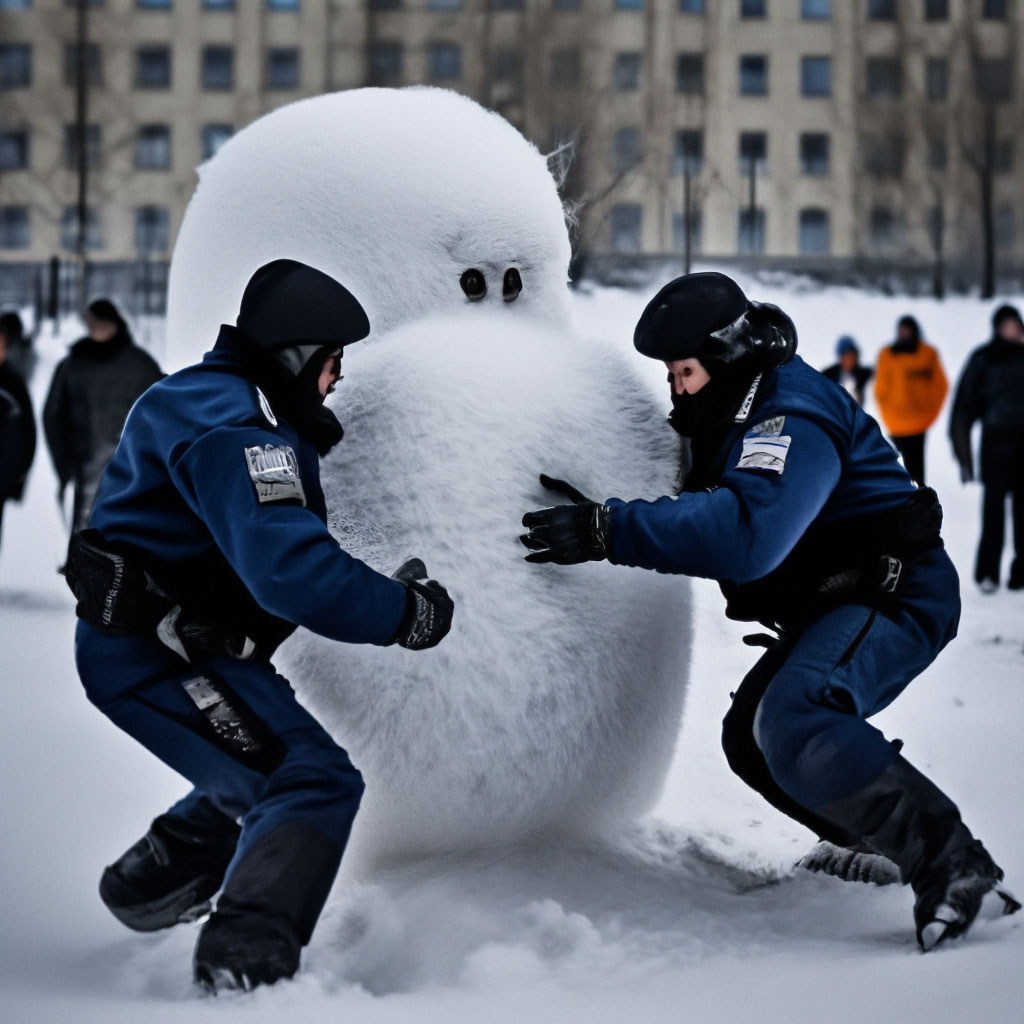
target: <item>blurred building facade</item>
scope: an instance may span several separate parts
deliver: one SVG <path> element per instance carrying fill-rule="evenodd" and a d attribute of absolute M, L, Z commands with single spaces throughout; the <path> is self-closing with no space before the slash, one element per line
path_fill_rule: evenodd
<path fill-rule="evenodd" d="M 0 276 L 18 290 L 50 256 L 71 257 L 79 246 L 80 146 L 84 144 L 87 182 L 84 247 L 94 268 L 133 266 L 159 292 L 178 225 L 196 182 L 195 168 L 234 132 L 267 111 L 305 96 L 366 85 L 432 84 L 457 90 L 502 113 L 551 157 L 576 218 L 576 248 L 598 261 L 681 255 L 819 270 L 829 266 L 919 267 L 926 273 L 975 276 L 988 251 L 1003 271 L 1024 265 L 1024 81 L 1017 64 L 1024 23 L 1022 0 L 86 0 L 87 44 L 77 43 L 78 0 L 0 0 Z M 87 87 L 85 119 L 77 112 L 79 68 Z"/>

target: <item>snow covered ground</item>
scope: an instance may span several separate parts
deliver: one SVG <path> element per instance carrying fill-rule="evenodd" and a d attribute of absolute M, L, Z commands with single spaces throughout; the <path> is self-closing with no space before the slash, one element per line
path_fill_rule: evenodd
<path fill-rule="evenodd" d="M 8 506 L 0 555 L 0 828 L 0 1022 L 171 1022 L 222 1019 L 378 1022 L 669 1021 L 1020 1021 L 1024 1016 L 1024 919 L 981 925 L 963 942 L 922 957 L 913 939 L 910 893 L 787 873 L 811 842 L 810 834 L 774 812 L 730 775 L 718 746 L 718 728 L 732 690 L 758 655 L 739 642 L 746 628 L 724 620 L 716 587 L 696 582 L 696 640 L 686 716 L 670 777 L 654 818 L 632 836 L 634 855 L 566 846 L 518 850 L 499 862 L 407 865 L 389 878 L 351 889 L 338 885 L 296 981 L 249 995 L 200 999 L 188 983 L 193 926 L 150 937 L 128 933 L 104 910 L 95 892 L 99 874 L 183 788 L 182 782 L 85 703 L 73 668 L 73 602 L 54 570 L 63 555 L 64 538 L 46 454 L 40 451 L 24 506 Z M 970 582 L 980 491 L 960 486 L 941 423 L 929 437 L 927 468 L 946 508 L 946 543 L 964 578 L 962 635 L 877 723 L 960 802 L 968 822 L 1006 870 L 1010 889 L 1024 890 L 1024 812 L 1019 737 L 1024 717 L 1024 593 L 982 597 Z M 906 300 L 781 280 L 771 287 L 742 280 L 751 297 L 780 303 L 795 316 L 804 357 L 825 366 L 839 333 L 853 333 L 870 361 L 905 311 L 918 316 L 954 380 L 970 348 L 986 335 L 991 304 L 972 299 Z M 648 294 L 598 289 L 575 298 L 575 318 L 582 333 L 617 338 L 625 348 Z M 43 338 L 34 389 L 39 402 L 64 342 Z M 654 393 L 666 399 L 663 370 L 644 362 Z"/>

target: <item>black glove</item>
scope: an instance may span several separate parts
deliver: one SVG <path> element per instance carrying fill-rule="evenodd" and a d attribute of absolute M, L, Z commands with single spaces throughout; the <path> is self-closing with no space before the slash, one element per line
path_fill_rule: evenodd
<path fill-rule="evenodd" d="M 973 469 L 969 464 L 961 462 L 959 465 L 961 483 L 966 484 L 974 481 Z"/>
<path fill-rule="evenodd" d="M 536 563 L 576 564 L 591 560 L 603 560 L 609 556 L 609 525 L 610 509 L 589 499 L 567 482 L 551 478 L 541 473 L 540 482 L 544 487 L 567 496 L 573 501 L 573 505 L 560 505 L 529 512 L 523 516 L 522 523 L 530 532 L 520 537 L 521 543 L 531 551 L 525 560 Z"/>
<path fill-rule="evenodd" d="M 450 630 L 454 611 L 454 604 L 445 588 L 435 580 L 429 578 L 425 565 L 420 559 L 414 558 L 405 562 L 392 576 L 407 588 L 406 610 L 392 642 L 410 650 L 424 650 L 438 645 Z"/>

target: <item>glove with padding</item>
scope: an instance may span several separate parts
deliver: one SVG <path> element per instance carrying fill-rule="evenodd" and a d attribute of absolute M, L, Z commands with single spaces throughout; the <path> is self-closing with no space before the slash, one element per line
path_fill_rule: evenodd
<path fill-rule="evenodd" d="M 425 565 L 418 557 L 407 560 L 391 577 L 402 583 L 407 589 L 406 609 L 392 642 L 410 650 L 424 650 L 438 645 L 451 629 L 454 607 L 454 603 L 445 588 L 435 580 L 429 578 Z"/>
<path fill-rule="evenodd" d="M 520 536 L 520 542 L 532 552 L 525 559 L 534 563 L 578 564 L 586 561 L 607 559 L 609 552 L 609 528 L 610 508 L 593 501 L 567 482 L 540 474 L 540 482 L 544 487 L 569 497 L 574 504 L 553 506 L 526 513 L 521 522 L 530 532 Z"/>

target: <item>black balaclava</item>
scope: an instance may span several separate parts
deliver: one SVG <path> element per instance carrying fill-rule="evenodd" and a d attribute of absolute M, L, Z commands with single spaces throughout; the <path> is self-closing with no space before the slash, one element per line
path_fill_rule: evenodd
<path fill-rule="evenodd" d="M 331 412 L 321 406 L 325 398 L 319 392 L 319 378 L 326 358 L 334 352 L 337 359 L 345 345 L 364 339 L 371 329 L 361 303 L 342 285 L 324 272 L 294 260 L 280 259 L 258 268 L 244 290 L 236 325 L 247 343 L 247 358 L 258 382 L 270 400 L 295 427 L 310 438 L 323 454 L 341 438 L 343 430 Z"/>
<path fill-rule="evenodd" d="M 668 362 L 696 357 L 710 374 L 710 381 L 696 394 L 673 395 L 672 426 L 682 435 L 692 438 L 719 431 L 735 414 L 758 374 L 786 363 L 796 350 L 796 330 L 788 316 L 774 305 L 750 302 L 735 282 L 721 273 L 707 272 L 680 276 L 661 289 L 644 310 L 634 333 L 634 348 L 648 357 Z"/>

